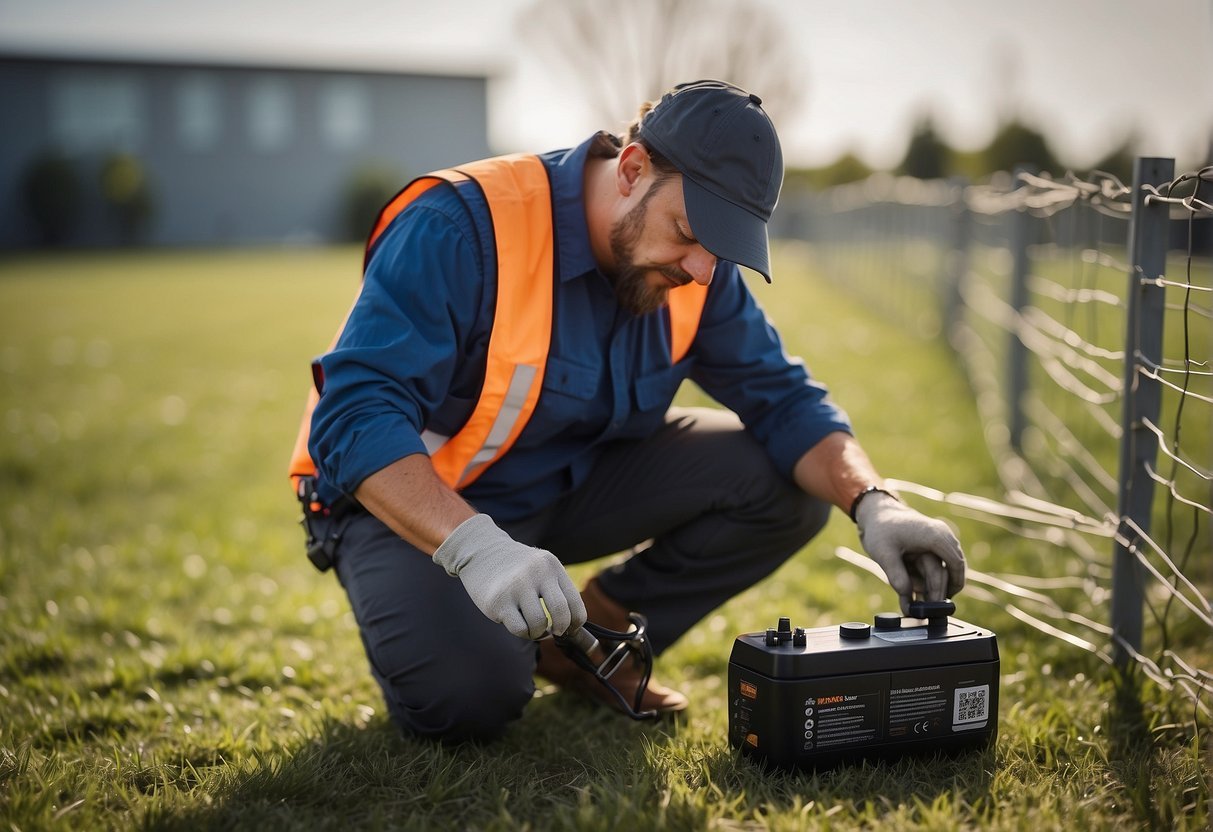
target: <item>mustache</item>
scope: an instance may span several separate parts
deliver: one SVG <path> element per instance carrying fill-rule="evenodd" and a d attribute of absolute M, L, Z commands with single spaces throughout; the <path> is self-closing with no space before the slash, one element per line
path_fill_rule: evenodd
<path fill-rule="evenodd" d="M 680 286 L 689 284 L 694 279 L 691 275 L 676 266 L 668 265 L 659 267 L 656 270 L 664 276 L 676 282 Z"/>

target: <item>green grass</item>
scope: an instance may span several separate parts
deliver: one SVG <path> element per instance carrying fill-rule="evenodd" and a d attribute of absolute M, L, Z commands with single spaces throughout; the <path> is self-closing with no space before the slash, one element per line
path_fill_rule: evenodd
<path fill-rule="evenodd" d="M 449 748 L 397 735 L 385 716 L 341 588 L 306 562 L 284 471 L 309 379 L 308 359 L 325 347 L 357 288 L 358 252 L 334 251 L 100 254 L 9 258 L 0 262 L 0 826 L 18 829 L 572 828 L 577 829 L 956 829 L 1202 828 L 1209 822 L 1208 735 L 1195 730 L 1190 705 L 1146 686 L 1137 698 L 1121 695 L 1103 664 L 1016 621 L 999 605 L 960 596 L 961 614 L 997 631 L 1002 655 L 1000 734 L 994 750 L 953 760 L 909 759 L 812 775 L 763 774 L 727 747 L 724 678 L 733 637 L 788 615 L 809 626 L 866 617 L 893 605 L 887 586 L 834 557 L 836 546 L 857 546 L 851 524 L 837 514 L 824 534 L 771 578 L 711 615 L 661 658 L 658 672 L 693 698 L 689 716 L 675 723 L 640 727 L 546 690 L 500 743 Z M 789 251 L 774 287 L 752 282 L 786 339 L 850 412 L 870 453 L 885 473 L 940 488 L 997 496 L 997 481 L 967 387 L 940 340 L 912 340 L 810 273 Z M 962 516 L 953 516 L 975 568 L 1052 575 L 1065 553 Z"/>

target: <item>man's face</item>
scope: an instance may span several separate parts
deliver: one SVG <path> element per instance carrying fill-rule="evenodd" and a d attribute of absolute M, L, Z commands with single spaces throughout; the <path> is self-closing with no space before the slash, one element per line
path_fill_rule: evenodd
<path fill-rule="evenodd" d="M 612 276 L 616 295 L 621 306 L 637 315 L 656 311 L 667 303 L 669 290 L 693 281 L 709 285 L 717 260 L 694 239 L 686 216 L 681 176 L 674 175 L 651 182 L 633 207 L 611 228 L 610 243 L 616 267 Z"/>

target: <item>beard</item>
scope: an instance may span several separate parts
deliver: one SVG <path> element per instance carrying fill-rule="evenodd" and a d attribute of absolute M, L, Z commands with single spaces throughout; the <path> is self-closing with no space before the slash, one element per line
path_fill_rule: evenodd
<path fill-rule="evenodd" d="M 647 217 L 649 201 L 662 183 L 659 179 L 645 194 L 639 203 L 624 216 L 611 230 L 610 245 L 615 264 L 615 270 L 610 276 L 618 303 L 626 310 L 636 315 L 642 315 L 657 311 L 667 304 L 669 292 L 672 286 L 665 285 L 651 286 L 648 281 L 648 275 L 658 273 L 681 286 L 692 281 L 691 276 L 678 267 L 670 265 L 641 266 L 636 263 L 634 253 L 636 245 L 642 235 Z"/>

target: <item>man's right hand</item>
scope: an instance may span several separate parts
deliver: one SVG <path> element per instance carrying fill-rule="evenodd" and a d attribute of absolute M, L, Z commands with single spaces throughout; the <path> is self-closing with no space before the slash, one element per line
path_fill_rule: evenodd
<path fill-rule="evenodd" d="M 884 570 L 891 586 L 898 593 L 903 614 L 908 615 L 909 604 L 915 595 L 933 601 L 951 598 L 963 588 L 965 580 L 965 560 L 960 544 L 952 531 L 942 520 L 927 517 L 887 493 L 873 493 L 859 504 L 856 517 L 860 540 L 865 550 Z"/>
<path fill-rule="evenodd" d="M 499 528 L 487 514 L 476 514 L 459 525 L 434 553 L 434 560 L 451 575 L 459 577 L 472 600 L 487 617 L 502 624 L 514 635 L 521 638 L 538 639 L 548 630 L 548 614 L 551 618 L 551 631 L 560 636 L 585 624 L 587 614 L 581 596 L 561 562 L 550 552 L 519 543 Z"/>

